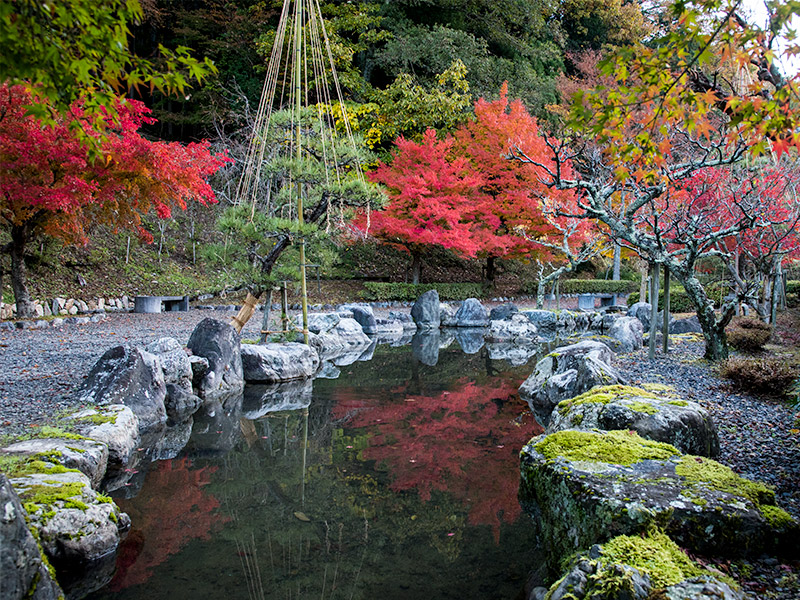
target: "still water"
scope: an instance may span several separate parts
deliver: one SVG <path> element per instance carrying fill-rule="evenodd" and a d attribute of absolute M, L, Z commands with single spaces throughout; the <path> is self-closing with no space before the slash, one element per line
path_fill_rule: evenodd
<path fill-rule="evenodd" d="M 486 347 L 467 355 L 454 343 L 431 361 L 408 347 L 378 346 L 371 360 L 327 369 L 314 382 L 248 388 L 243 400 L 232 401 L 212 416 L 196 416 L 190 441 L 173 459 L 155 462 L 115 498 L 134 525 L 119 551 L 114 579 L 91 599 L 171 600 L 216 598 L 336 599 L 517 598 L 534 559 L 535 534 L 532 525 L 517 503 L 518 453 L 524 442 L 542 431 L 517 395 L 517 388 L 532 369 L 536 356 L 521 368 L 490 358 Z"/>

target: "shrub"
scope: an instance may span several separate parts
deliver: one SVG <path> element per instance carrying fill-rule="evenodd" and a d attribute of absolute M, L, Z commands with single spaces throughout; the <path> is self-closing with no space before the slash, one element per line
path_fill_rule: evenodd
<path fill-rule="evenodd" d="M 776 357 L 752 358 L 735 357 L 729 359 L 722 364 L 720 372 L 722 376 L 732 381 L 736 387 L 742 391 L 762 395 L 781 396 L 787 393 L 793 386 L 800 373 L 797 365 L 791 364 L 784 359 Z"/>
<path fill-rule="evenodd" d="M 677 288 L 671 286 L 670 293 L 670 312 L 675 313 L 694 312 L 695 308 L 685 291 L 680 286 L 676 286 Z M 639 301 L 639 291 L 629 294 L 627 301 L 628 307 Z M 663 309 L 664 303 L 664 294 L 662 289 L 659 294 L 659 310 Z"/>
<path fill-rule="evenodd" d="M 432 289 L 437 289 L 441 300 L 462 300 L 473 297 L 480 298 L 486 295 L 486 288 L 482 284 L 474 283 L 442 283 L 420 284 L 369 282 L 364 282 L 366 290 L 364 296 L 366 300 L 385 301 L 397 300 L 402 301 L 414 301 L 423 293 Z"/>
<path fill-rule="evenodd" d="M 561 293 L 568 294 L 595 293 L 593 294 L 627 294 L 638 288 L 638 283 L 630 280 L 579 279 L 569 279 L 560 281 L 559 289 Z M 529 281 L 524 284 L 523 291 L 528 294 L 537 294 L 538 281 Z M 548 294 L 552 287 L 552 283 L 547 286 Z"/>
<path fill-rule="evenodd" d="M 756 318 L 748 317 L 738 317 L 733 319 L 726 329 L 727 340 L 730 346 L 740 351 L 750 353 L 761 350 L 771 337 L 772 331 L 772 327 Z"/>

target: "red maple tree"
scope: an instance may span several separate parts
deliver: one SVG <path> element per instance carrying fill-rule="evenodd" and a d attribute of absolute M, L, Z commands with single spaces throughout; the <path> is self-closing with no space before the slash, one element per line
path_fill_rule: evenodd
<path fill-rule="evenodd" d="M 114 228 L 135 229 L 147 240 L 150 236 L 141 226 L 143 216 L 152 212 L 160 218 L 169 218 L 174 207 L 184 209 L 189 201 L 211 203 L 216 201 L 207 179 L 227 161 L 227 157 L 211 154 L 207 142 L 185 145 L 147 140 L 137 131 L 143 124 L 154 122 L 145 106 L 136 100 L 121 100 L 115 108 L 116 120 L 109 119 L 100 128 L 84 114 L 80 102 L 72 105 L 69 114 L 57 115 L 54 126 L 46 126 L 27 113 L 26 106 L 39 102 L 24 87 L 2 84 L 0 88 L 0 217 L 0 227 L 7 231 L 11 240 L 3 249 L 12 259 L 12 284 L 19 316 L 30 316 L 34 311 L 28 292 L 24 257 L 26 246 L 40 235 L 52 236 L 71 244 L 86 244 L 93 224 L 104 223 Z"/>

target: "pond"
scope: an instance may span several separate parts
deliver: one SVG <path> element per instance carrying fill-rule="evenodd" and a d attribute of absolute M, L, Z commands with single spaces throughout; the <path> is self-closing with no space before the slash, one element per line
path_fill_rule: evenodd
<path fill-rule="evenodd" d="M 141 473 L 114 498 L 131 517 L 133 526 L 119 551 L 114 579 L 91 599 L 308 598 L 320 599 L 517 598 L 521 593 L 534 558 L 535 530 L 517 502 L 519 449 L 541 430 L 516 392 L 537 358 L 519 368 L 491 358 L 487 347 L 467 355 L 454 344 L 439 351 L 435 360 L 421 352 L 417 348 L 378 346 L 370 360 L 325 369 L 323 378 L 281 386 L 249 387 L 244 398 L 231 402 L 212 416 L 196 416 L 190 441 L 175 458 L 152 463 L 147 474 Z"/>

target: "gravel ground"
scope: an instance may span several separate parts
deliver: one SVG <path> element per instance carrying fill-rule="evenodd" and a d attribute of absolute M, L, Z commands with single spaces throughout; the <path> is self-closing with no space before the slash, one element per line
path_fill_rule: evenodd
<path fill-rule="evenodd" d="M 112 313 L 99 323 L 33 330 L 0 331 L 0 435 L 20 435 L 51 421 L 54 413 L 79 406 L 73 393 L 99 357 L 110 347 L 121 344 L 143 345 L 166 335 L 186 343 L 195 326 L 205 317 L 224 319 L 235 315 L 232 311 L 191 310 L 153 315 L 126 313 Z M 697 401 L 711 412 L 720 432 L 721 452 L 720 461 L 744 476 L 769 483 L 776 488 L 779 505 L 800 519 L 800 435 L 792 432 L 794 416 L 787 404 L 735 393 L 700 360 L 702 343 L 683 343 L 666 357 L 660 356 L 653 362 L 646 360 L 646 350 L 618 357 L 617 366 L 632 383 L 657 382 L 672 385 L 688 399 Z M 757 561 L 717 564 L 718 568 L 739 578 L 751 599 L 800 600 L 799 564 L 784 565 L 769 556 Z M 247 338 L 258 338 L 260 320 L 258 312 L 248 323 L 242 335 Z"/>

